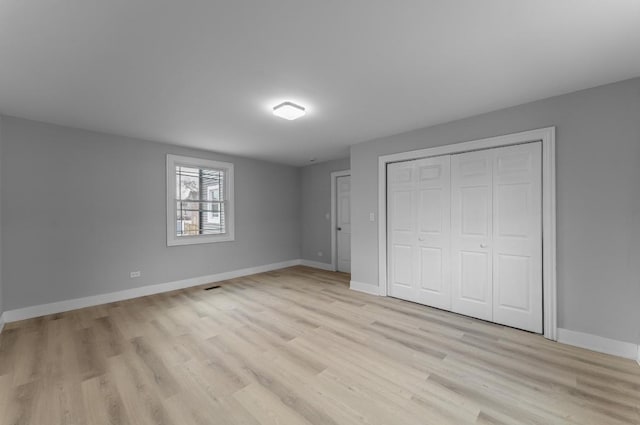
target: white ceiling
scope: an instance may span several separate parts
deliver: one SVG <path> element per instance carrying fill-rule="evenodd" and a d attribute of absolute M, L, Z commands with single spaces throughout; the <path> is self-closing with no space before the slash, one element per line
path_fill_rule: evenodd
<path fill-rule="evenodd" d="M 42 121 L 259 158 L 296 165 L 346 156 L 350 144 L 640 75 L 640 0 L 315 0 L 0 0 L 0 113 Z M 292 122 L 273 117 L 270 108 L 286 99 L 307 106 L 308 116 Z"/>

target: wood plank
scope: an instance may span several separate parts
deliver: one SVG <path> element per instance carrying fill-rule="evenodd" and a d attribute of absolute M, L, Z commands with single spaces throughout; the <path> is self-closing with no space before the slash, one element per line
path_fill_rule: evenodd
<path fill-rule="evenodd" d="M 220 289 L 204 291 L 207 285 L 8 324 L 0 336 L 0 423 L 30 425 L 159 424 L 304 425 L 473 424 L 564 424 L 597 425 L 640 424 L 640 369 L 635 362 L 556 343 L 536 335 L 391 298 L 376 297 L 348 290 L 349 276 L 300 266 L 220 282 Z"/>

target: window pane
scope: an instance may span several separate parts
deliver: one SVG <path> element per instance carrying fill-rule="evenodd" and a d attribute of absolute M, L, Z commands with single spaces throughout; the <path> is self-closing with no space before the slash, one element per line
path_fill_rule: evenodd
<path fill-rule="evenodd" d="M 184 199 L 195 200 L 199 199 L 200 185 L 200 170 L 201 169 L 181 166 L 176 166 L 176 173 L 178 180 L 177 189 L 178 187 L 177 199 Z"/>
<path fill-rule="evenodd" d="M 200 224 L 199 216 L 200 214 L 199 203 L 195 202 L 183 202 L 177 201 L 177 225 L 176 232 L 177 236 L 191 236 L 200 234 L 199 230 Z"/>
<path fill-rule="evenodd" d="M 208 202 L 176 201 L 176 221 L 177 219 L 176 232 L 176 236 L 188 236 L 218 234 L 222 234 L 226 233 L 226 227 L 224 213 L 224 203 L 220 202 Z"/>
<path fill-rule="evenodd" d="M 224 170 L 206 169 L 201 169 L 202 189 L 201 199 L 204 199 L 214 201 L 220 201 L 224 200 Z"/>
<path fill-rule="evenodd" d="M 219 203 L 212 203 L 205 205 L 208 209 L 205 214 L 203 214 L 202 230 L 202 234 L 222 234 L 226 233 L 225 217 L 224 210 L 224 203 L 217 202 Z"/>

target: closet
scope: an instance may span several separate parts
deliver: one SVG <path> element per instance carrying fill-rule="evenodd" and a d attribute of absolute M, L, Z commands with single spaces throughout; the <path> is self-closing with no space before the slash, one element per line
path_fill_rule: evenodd
<path fill-rule="evenodd" d="M 387 172 L 388 292 L 391 296 L 542 334 L 542 253 L 541 142 L 523 144 L 389 164 Z"/>

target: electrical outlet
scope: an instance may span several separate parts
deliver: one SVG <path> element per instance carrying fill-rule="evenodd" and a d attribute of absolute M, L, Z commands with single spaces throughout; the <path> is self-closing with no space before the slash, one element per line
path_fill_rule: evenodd
<path fill-rule="evenodd" d="M 317 255 L 320 257 L 324 256 L 323 255 L 323 252 L 322 251 L 318 251 Z"/>
<path fill-rule="evenodd" d="M 373 212 L 372 211 L 369 215 L 369 219 L 371 222 L 375 221 L 375 216 Z"/>
<path fill-rule="evenodd" d="M 130 278 L 137 278 L 141 276 L 141 272 L 139 271 L 134 271 L 130 273 Z"/>

